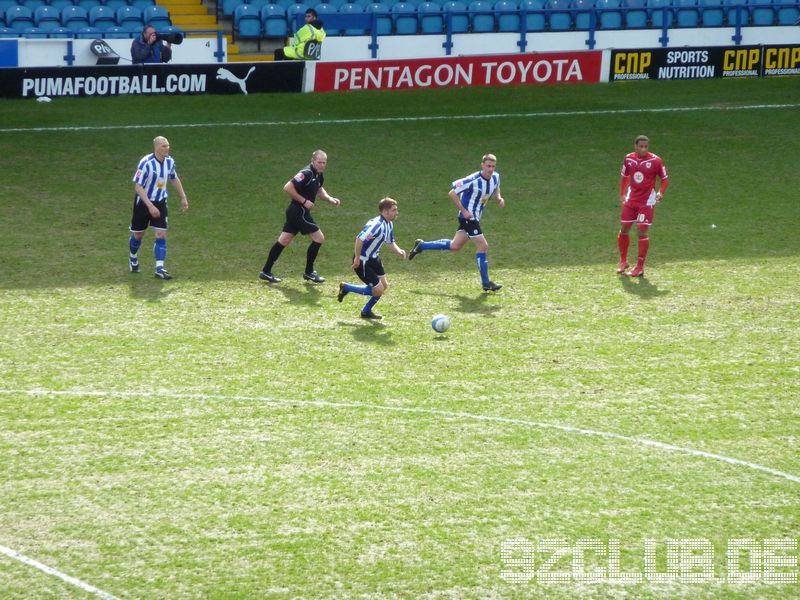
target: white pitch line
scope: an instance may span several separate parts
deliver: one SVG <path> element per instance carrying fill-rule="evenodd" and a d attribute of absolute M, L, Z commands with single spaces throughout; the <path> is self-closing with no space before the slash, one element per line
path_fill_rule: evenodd
<path fill-rule="evenodd" d="M 40 562 L 23 555 L 16 551 L 7 547 L 0 545 L 0 553 L 20 562 L 34 567 L 50 575 L 57 577 L 70 584 L 84 591 L 95 595 L 106 600 L 118 600 L 116 597 L 108 593 L 82 581 L 59 571 Z"/>
<path fill-rule="evenodd" d="M 713 111 L 782 109 L 800 107 L 800 103 L 789 103 L 785 104 L 759 104 L 736 106 L 723 106 L 713 105 L 709 106 L 619 109 L 568 111 L 555 111 L 469 115 L 452 115 L 405 117 L 387 117 L 340 119 L 314 119 L 315 126 L 324 125 L 339 125 L 373 123 L 439 121 L 460 120 L 476 120 L 518 118 L 527 119 L 531 118 L 587 116 L 618 115 L 649 113 Z M 308 125 L 307 119 L 297 121 L 265 121 L 169 124 L 101 125 L 11 128 L 0 128 L 0 133 L 57 132 L 70 131 L 92 131 L 146 129 L 206 128 L 224 127 L 285 126 Z"/>
<path fill-rule="evenodd" d="M 197 393 L 144 392 L 96 391 L 66 390 L 0 390 L 0 394 L 14 395 L 47 396 L 140 397 L 148 397 L 155 398 L 165 396 L 185 399 L 206 400 L 229 400 L 270 403 L 280 405 L 299 405 L 355 409 L 440 416 L 450 419 L 458 419 L 507 424 L 525 427 L 556 430 L 569 433 L 615 440 L 629 443 L 721 462 L 769 474 L 796 483 L 800 483 L 800 477 L 763 465 L 723 455 L 661 442 L 649 439 L 566 425 L 495 416 L 412 407 L 387 406 L 361 403 L 337 402 L 308 400 L 282 399 L 236 395 L 201 394 Z"/>

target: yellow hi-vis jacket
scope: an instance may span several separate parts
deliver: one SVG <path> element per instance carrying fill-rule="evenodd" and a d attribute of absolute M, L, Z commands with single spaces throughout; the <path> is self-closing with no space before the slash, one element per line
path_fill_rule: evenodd
<path fill-rule="evenodd" d="M 319 50 L 309 53 L 307 46 L 312 42 L 320 43 L 325 39 L 326 35 L 324 29 L 314 27 L 310 24 L 306 24 L 295 33 L 293 40 L 292 45 L 284 48 L 284 53 L 287 59 L 319 59 Z"/>

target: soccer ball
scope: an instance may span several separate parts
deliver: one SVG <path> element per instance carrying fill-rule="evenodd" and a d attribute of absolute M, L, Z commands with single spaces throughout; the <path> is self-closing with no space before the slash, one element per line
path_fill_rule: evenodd
<path fill-rule="evenodd" d="M 451 325 L 451 321 L 450 317 L 443 314 L 438 314 L 433 317 L 431 324 L 434 331 L 438 333 L 443 333 L 447 331 Z"/>

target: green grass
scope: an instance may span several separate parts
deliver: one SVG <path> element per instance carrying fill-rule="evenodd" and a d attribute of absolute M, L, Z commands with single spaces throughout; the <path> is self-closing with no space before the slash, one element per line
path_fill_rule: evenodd
<path fill-rule="evenodd" d="M 800 136 L 797 108 L 527 116 L 522 113 L 752 105 L 800 102 L 796 78 L 303 96 L 65 99 L 48 104 L 0 100 L 2 128 L 156 124 L 147 128 L 2 132 L 0 199 L 0 543 L 121 598 L 369 597 L 394 598 L 587 597 L 782 598 L 797 596 L 800 585 L 654 584 L 509 583 L 501 577 L 500 545 L 511 538 L 620 539 L 624 571 L 640 573 L 644 539 L 657 539 L 662 570 L 667 539 L 702 538 L 714 543 L 716 574 L 725 576 L 728 538 L 800 538 L 799 482 L 750 468 L 625 440 L 545 427 L 550 424 L 647 439 L 742 460 L 798 476 L 800 341 L 796 139 Z M 506 287 L 495 295 L 482 294 L 472 252 L 424 254 L 409 263 L 383 253 L 391 287 L 377 307 L 385 320 L 374 324 L 358 319 L 361 297 L 335 301 L 336 281 L 355 279 L 349 267 L 354 237 L 384 194 L 399 200 L 398 242 L 408 250 L 416 237 L 443 238 L 454 231 L 454 211 L 446 193 L 451 181 L 475 169 L 483 152 L 497 153 L 507 207 L 488 206 L 485 217 L 492 277 Z M 144 272 L 132 277 L 126 265 L 133 169 L 157 133 L 168 136 L 192 207 L 186 216 L 172 203 L 168 264 L 175 281 L 154 280 L 149 233 L 140 254 Z M 671 186 L 656 215 L 646 279 L 632 282 L 615 276 L 619 164 L 638 133 L 647 133 L 669 167 Z M 274 270 L 285 281 L 270 288 L 255 277 L 283 224 L 284 184 L 318 146 L 329 152 L 326 190 L 343 200 L 340 209 L 321 202 L 315 214 L 327 238 L 316 267 L 330 282 L 316 287 L 302 283 L 306 239 L 286 250 Z M 0 586 L 4 597 L 87 597 L 75 587 L 0 554 Z M 335 118 L 508 114 L 494 119 L 331 123 Z M 430 330 L 429 318 L 440 311 L 453 316 L 453 327 L 441 337 Z M 292 124 L 226 126 L 250 120 Z"/>

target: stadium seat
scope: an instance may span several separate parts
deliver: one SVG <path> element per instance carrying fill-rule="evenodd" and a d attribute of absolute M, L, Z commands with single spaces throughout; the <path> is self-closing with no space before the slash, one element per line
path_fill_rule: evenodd
<path fill-rule="evenodd" d="M 7 8 L 19 5 L 15 0 L 0 0 L 0 20 L 4 19 L 5 11 L 6 13 Z"/>
<path fill-rule="evenodd" d="M 111 9 L 116 13 L 116 10 L 120 7 L 130 5 L 126 0 L 103 0 L 101 5 Z"/>
<path fill-rule="evenodd" d="M 142 11 L 142 19 L 145 24 L 151 25 L 157 29 L 165 26 L 172 25 L 168 10 L 162 6 L 158 5 L 154 5 L 144 8 Z"/>
<path fill-rule="evenodd" d="M 263 8 L 263 7 L 270 3 L 270 0 L 247 0 L 247 3 L 251 5 L 256 7 L 258 10 L 260 14 Z"/>
<path fill-rule="evenodd" d="M 21 4 L 28 7 L 33 11 L 40 6 L 46 5 L 45 0 L 22 0 Z"/>
<path fill-rule="evenodd" d="M 671 27 L 673 23 L 673 15 L 672 0 L 648 0 L 648 6 L 650 10 L 650 15 L 652 26 L 655 28 L 662 28 L 666 22 L 667 27 Z"/>
<path fill-rule="evenodd" d="M 260 10 L 257 6 L 250 4 L 241 4 L 235 8 L 233 18 L 233 25 L 234 39 L 257 39 L 261 38 L 261 14 Z"/>
<path fill-rule="evenodd" d="M 88 12 L 92 7 L 97 6 L 101 4 L 100 0 L 78 0 L 75 4 L 83 8 Z M 63 8 L 62 10 L 62 18 L 63 16 Z"/>
<path fill-rule="evenodd" d="M 338 14 L 338 8 L 336 5 L 327 3 L 321 3 L 314 6 L 314 8 L 318 15 L 318 19 L 322 21 L 324 30 L 328 36 L 337 36 L 341 35 L 341 28 L 331 26 L 330 22 L 326 22 L 326 15 L 334 15 Z"/>
<path fill-rule="evenodd" d="M 512 32 L 519 31 L 521 26 L 521 19 L 519 11 L 519 7 L 515 0 L 497 0 L 493 7 L 495 14 L 498 31 L 503 32 Z"/>
<path fill-rule="evenodd" d="M 700 22 L 700 11 L 697 5 L 697 0 L 674 0 L 674 5 L 676 16 L 676 22 L 678 27 L 698 27 Z"/>
<path fill-rule="evenodd" d="M 112 39 L 130 39 L 131 35 L 129 32 L 125 31 L 122 27 L 117 26 L 113 26 L 106 29 L 103 33 L 103 38 Z"/>
<path fill-rule="evenodd" d="M 6 9 L 5 21 L 7 27 L 21 34 L 26 29 L 34 27 L 33 11 L 26 6 L 16 5 L 18 6 L 12 6 Z"/>
<path fill-rule="evenodd" d="M 83 27 L 89 27 L 88 16 L 87 10 L 81 6 L 68 6 L 62 9 L 61 18 L 61 22 L 62 26 L 67 28 L 74 32 Z"/>
<path fill-rule="evenodd" d="M 261 8 L 260 15 L 264 36 L 268 38 L 284 38 L 288 35 L 289 27 L 284 8 L 277 4 L 267 4 Z"/>
<path fill-rule="evenodd" d="M 416 10 L 415 6 L 402 1 L 393 4 L 390 10 L 393 16 L 395 34 L 400 35 L 405 35 L 416 34 L 418 30 L 418 24 Z"/>
<path fill-rule="evenodd" d="M 126 23 L 132 22 L 138 24 L 139 28 L 141 29 L 143 25 L 142 12 L 139 8 L 131 6 L 123 6 L 116 10 L 116 21 L 117 25 L 122 26 Z"/>
<path fill-rule="evenodd" d="M 48 37 L 52 39 L 57 39 L 70 38 L 74 37 L 73 32 L 66 28 L 62 27 L 58 27 L 48 31 Z"/>
<path fill-rule="evenodd" d="M 594 0 L 573 0 L 571 6 L 574 11 L 575 30 L 589 30 L 591 27 L 591 9 L 593 9 L 595 4 Z"/>
<path fill-rule="evenodd" d="M 245 0 L 221 0 L 221 3 L 218 3 L 218 6 L 221 6 L 222 13 L 221 13 L 223 17 L 233 17 L 233 13 L 236 7 L 240 5 L 245 3 Z"/>
<path fill-rule="evenodd" d="M 139 22 L 133 21 L 127 21 L 117 26 L 122 30 L 135 35 L 130 36 L 133 37 L 142 33 L 143 28 L 144 24 L 140 21 Z"/>
<path fill-rule="evenodd" d="M 89 22 L 90 26 L 95 27 L 103 31 L 107 30 L 109 28 L 117 25 L 116 18 L 116 14 L 115 10 L 105 5 L 100 5 L 89 10 Z"/>
<path fill-rule="evenodd" d="M 143 10 L 145 8 L 156 4 L 155 0 L 132 0 L 129 4 L 132 6 L 139 8 Z"/>
<path fill-rule="evenodd" d="M 285 9 L 295 3 L 294 0 L 275 0 L 273 3 L 283 8 L 285 13 Z"/>
<path fill-rule="evenodd" d="M 472 32 L 476 33 L 487 32 L 494 32 L 495 28 L 495 18 L 493 8 L 491 4 L 483 0 L 473 0 L 468 6 L 469 15 Z"/>
<path fill-rule="evenodd" d="M 544 12 L 537 12 L 544 10 L 544 0 L 523 0 L 519 9 L 526 11 L 524 16 L 525 22 L 523 25 L 525 31 L 544 31 L 546 28 L 546 17 Z"/>
<path fill-rule="evenodd" d="M 744 26 L 749 24 L 749 12 L 746 4 L 747 0 L 723 0 L 723 4 L 726 14 L 728 25 L 732 26 L 736 25 L 737 12 L 740 20 L 739 25 Z"/>
<path fill-rule="evenodd" d="M 48 5 L 52 6 L 58 9 L 60 13 L 65 6 L 73 5 L 75 3 L 71 0 L 49 0 Z"/>
<path fill-rule="evenodd" d="M 621 0 L 597 0 L 596 6 L 599 10 L 597 14 L 597 27 L 600 29 L 623 29 L 623 14 L 621 8 Z M 646 11 L 643 9 L 638 11 L 641 15 L 642 23 L 639 27 L 646 27 L 647 17 Z"/>
<path fill-rule="evenodd" d="M 447 29 L 447 19 L 449 13 L 450 23 L 450 33 L 466 33 L 469 29 L 469 19 L 466 13 L 467 9 L 466 5 L 462 2 L 458 0 L 447 0 L 442 6 L 445 17 L 445 26 Z M 457 13 L 459 14 L 450 14 L 450 13 Z"/>
<path fill-rule="evenodd" d="M 389 35 L 392 31 L 392 21 L 389 15 L 389 7 L 383 3 L 378 2 L 367 5 L 365 12 L 370 13 L 379 13 L 376 17 L 376 35 Z"/>
<path fill-rule="evenodd" d="M 755 26 L 772 26 L 775 21 L 775 9 L 771 6 L 772 2 L 771 0 L 754 0 L 748 2 L 750 6 L 751 16 L 751 24 Z"/>
<path fill-rule="evenodd" d="M 340 15 L 365 15 L 364 7 L 360 4 L 347 2 L 340 5 L 338 11 Z M 368 27 L 348 27 L 343 31 L 343 35 L 354 36 L 361 36 L 366 35 L 368 31 Z"/>
<path fill-rule="evenodd" d="M 702 27 L 719 27 L 723 25 L 724 21 L 724 12 L 722 6 L 722 0 L 700 0 L 702 23 Z"/>
<path fill-rule="evenodd" d="M 35 7 L 34 12 L 34 26 L 41 30 L 48 31 L 61 26 L 60 17 L 60 13 L 58 9 L 54 7 L 46 5 Z"/>
<path fill-rule="evenodd" d="M 800 18 L 800 7 L 785 6 L 777 9 L 777 25 L 793 25 L 797 23 Z M 777 4 L 781 4 L 784 2 L 780 2 Z"/>
<path fill-rule="evenodd" d="M 569 0 L 549 0 L 546 6 L 550 9 L 549 16 L 549 27 L 551 31 L 563 31 L 572 29 L 572 16 L 570 10 L 570 4 Z"/>
<path fill-rule="evenodd" d="M 94 39 L 102 37 L 102 33 L 99 29 L 89 26 L 77 28 L 79 30 L 73 32 L 76 39 Z"/>
<path fill-rule="evenodd" d="M 36 39 L 47 38 L 48 32 L 40 29 L 36 27 L 27 27 L 21 32 L 24 38 L 32 39 Z"/>

